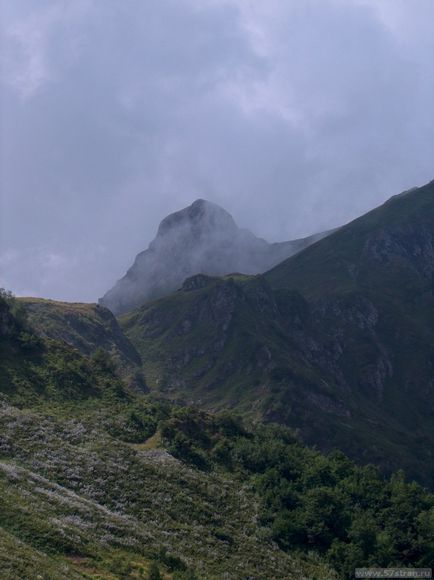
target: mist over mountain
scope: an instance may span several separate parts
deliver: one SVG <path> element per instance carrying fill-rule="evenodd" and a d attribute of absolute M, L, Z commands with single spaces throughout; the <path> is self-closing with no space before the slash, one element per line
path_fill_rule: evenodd
<path fill-rule="evenodd" d="M 223 276 L 195 275 L 185 280 L 180 289 L 117 318 L 100 305 L 20 298 L 0 289 L 0 563 L 1 577 L 31 579 L 40 571 L 48 579 L 85 578 L 91 569 L 98 577 L 139 577 L 176 579 L 217 578 L 322 578 L 341 580 L 352 577 L 355 566 L 425 567 L 433 562 L 434 504 L 434 482 L 433 442 L 434 262 L 434 186 L 433 182 L 395 197 L 261 275 L 233 273 Z M 196 267 L 223 267 L 224 259 L 253 269 L 276 257 L 286 244 L 271 245 L 236 226 L 229 213 L 201 200 L 163 221 L 148 254 L 163 258 L 180 276 L 183 264 Z"/>
<path fill-rule="evenodd" d="M 155 0 L 0 0 L 0 580 L 347 580 L 360 576 L 434 577 L 434 71 L 434 0 Z"/>
<path fill-rule="evenodd" d="M 223 277 L 196 276 L 186 281 L 181 290 L 154 302 L 147 303 L 120 319 L 121 326 L 141 356 L 148 385 L 170 399 L 211 409 L 234 408 L 257 419 L 280 423 L 298 430 L 305 441 L 327 451 L 337 448 L 358 461 L 375 463 L 388 472 L 403 467 L 409 475 L 428 485 L 434 481 L 433 442 L 433 400 L 434 304 L 433 283 L 434 261 L 434 181 L 425 186 L 403 193 L 279 264 L 262 276 L 230 275 Z"/>
<path fill-rule="evenodd" d="M 156 299 L 178 289 L 186 278 L 196 274 L 204 274 L 217 276 L 237 272 L 248 274 L 262 273 L 328 234 L 323 233 L 297 240 L 271 244 L 247 230 L 239 228 L 230 214 L 218 205 L 199 198 L 191 205 L 166 217 L 159 226 L 156 238 L 151 243 L 148 249 L 138 254 L 132 266 L 123 277 L 100 299 L 100 303 L 107 307 L 116 314 L 121 314 L 138 306 L 147 300 Z"/>

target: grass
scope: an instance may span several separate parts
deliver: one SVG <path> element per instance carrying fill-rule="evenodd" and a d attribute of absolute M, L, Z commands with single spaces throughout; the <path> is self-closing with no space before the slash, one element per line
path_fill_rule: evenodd
<path fill-rule="evenodd" d="M 294 577 L 298 562 L 289 556 L 274 549 L 264 530 L 257 526 L 259 504 L 249 489 L 228 477 L 196 470 L 176 460 L 164 450 L 158 450 L 147 441 L 144 445 L 134 446 L 114 438 L 96 425 L 104 425 L 112 418 L 113 408 L 100 408 L 97 422 L 92 408 L 76 406 L 74 414 L 65 422 L 65 410 L 52 405 L 44 411 L 23 411 L 4 403 L 0 411 L 0 424 L 2 456 L 0 463 L 0 528 L 5 536 L 15 542 L 22 542 L 30 554 L 40 554 L 42 571 L 46 560 L 56 571 L 56 562 L 74 577 L 92 569 L 93 577 L 109 578 L 111 571 L 122 565 L 129 569 L 132 578 L 134 570 L 145 569 L 148 561 L 157 560 L 162 549 L 167 551 L 179 569 L 194 568 L 199 578 L 219 578 L 230 569 L 233 578 L 246 574 L 268 578 Z M 221 530 L 220 537 L 231 537 L 231 544 L 213 533 L 215 525 Z M 170 575 L 170 570 L 164 562 L 169 557 L 162 557 L 161 567 Z M 269 558 L 273 552 L 273 564 Z"/>
<path fill-rule="evenodd" d="M 358 468 L 342 455 L 327 457 L 302 445 L 291 431 L 275 427 L 246 427 L 239 418 L 227 415 L 213 416 L 190 409 L 177 408 L 160 399 L 130 392 L 115 374 L 110 357 L 99 350 L 87 358 L 66 344 L 30 335 L 23 326 L 8 324 L 2 327 L 3 372 L 0 390 L 0 551 L 5 570 L 18 570 L 21 578 L 34 578 L 35 573 L 47 578 L 140 578 L 157 574 L 157 568 L 164 578 L 176 580 L 199 578 L 282 578 L 331 579 L 344 576 L 358 564 L 372 563 L 380 555 L 394 563 L 425 563 L 431 550 L 432 525 L 430 513 L 434 499 L 420 487 L 406 484 L 400 475 L 384 481 L 375 470 Z M 230 282 L 229 295 L 244 301 L 260 300 L 262 305 L 266 289 L 255 279 L 254 293 L 248 281 L 244 296 L 234 282 Z M 365 536 L 387 537 L 386 553 L 377 541 L 365 546 Z M 374 506 L 378 514 L 366 530 L 366 516 Z M 392 531 L 396 513 L 406 532 Z M 1 319 L 8 320 L 8 307 L 0 299 Z M 285 378 L 289 369 L 279 369 L 275 380 Z M 216 284 L 217 293 L 228 291 Z M 402 558 L 396 548 L 403 547 Z"/>
<path fill-rule="evenodd" d="M 132 388 L 143 390 L 145 386 L 141 372 L 140 357 L 135 349 L 120 329 L 116 320 L 109 310 L 96 304 L 68 303 L 36 298 L 17 298 L 17 304 L 25 313 L 28 323 L 37 334 L 42 337 L 64 342 L 75 348 L 82 354 L 89 355 L 99 348 L 109 355 L 116 365 L 118 374 L 123 378 L 127 379 Z"/>
<path fill-rule="evenodd" d="M 253 578 L 287 578 L 319 576 L 329 568 L 314 558 L 287 554 L 275 546 L 267 529 L 259 523 L 259 503 L 250 485 L 228 474 L 201 470 L 175 458 L 166 449 L 158 426 L 173 412 L 168 405 L 128 391 L 115 374 L 109 357 L 101 355 L 86 357 L 66 344 L 34 337 L 30 340 L 19 325 L 12 326 L 0 338 L 3 353 L 0 385 L 0 570 L 17 570 L 20 579 L 33 579 L 38 573 L 44 578 L 145 578 L 151 565 L 158 566 L 163 577 L 176 579 L 199 578 L 241 578 L 247 574 Z M 0 300 L 3 320 L 8 317 L 8 307 Z"/>

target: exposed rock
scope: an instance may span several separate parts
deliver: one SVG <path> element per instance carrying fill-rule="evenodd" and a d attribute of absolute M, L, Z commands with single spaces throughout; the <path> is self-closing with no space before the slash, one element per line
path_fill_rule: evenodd
<path fill-rule="evenodd" d="M 121 280 L 100 299 L 100 303 L 106 306 L 116 314 L 123 313 L 130 310 L 146 301 L 163 296 L 179 288 L 185 279 L 197 274 L 205 274 L 213 276 L 241 272 L 245 274 L 255 274 L 263 272 L 290 256 L 318 240 L 326 234 L 320 234 L 298 240 L 271 244 L 253 234 L 249 231 L 238 227 L 230 214 L 215 204 L 199 199 L 190 206 L 166 217 L 161 223 L 156 237 L 147 250 L 139 253 L 132 266 Z M 189 282 L 190 286 L 184 289 L 195 289 L 191 284 L 206 284 L 206 276 Z"/>

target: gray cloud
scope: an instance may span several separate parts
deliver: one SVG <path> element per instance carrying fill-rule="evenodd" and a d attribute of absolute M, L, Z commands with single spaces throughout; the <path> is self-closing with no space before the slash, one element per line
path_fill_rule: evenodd
<path fill-rule="evenodd" d="M 161 218 L 200 197 L 219 203 L 231 212 L 239 224 L 272 241 L 294 238 L 343 223 L 401 190 L 431 180 L 434 154 L 434 70 L 431 62 L 434 51 L 434 6 L 431 0 L 322 0 L 251 2 L 247 0 L 129 0 L 0 1 L 3 26 L 1 40 L 1 179 L 0 283 L 20 294 L 28 293 L 73 300 L 95 300 L 123 274 L 135 256 L 154 236 Z"/>

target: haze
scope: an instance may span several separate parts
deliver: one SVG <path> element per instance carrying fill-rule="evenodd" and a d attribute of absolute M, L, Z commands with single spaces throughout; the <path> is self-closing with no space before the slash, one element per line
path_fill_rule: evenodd
<path fill-rule="evenodd" d="M 339 226 L 402 190 L 427 182 L 434 177 L 434 3 L 430 0 L 157 0 L 1 0 L 0 194 L 0 285 L 20 294 L 71 300 L 95 301 L 124 274 L 138 252 L 147 248 L 162 218 L 201 197 L 227 208 L 239 225 L 272 242 L 291 239 Z"/>

